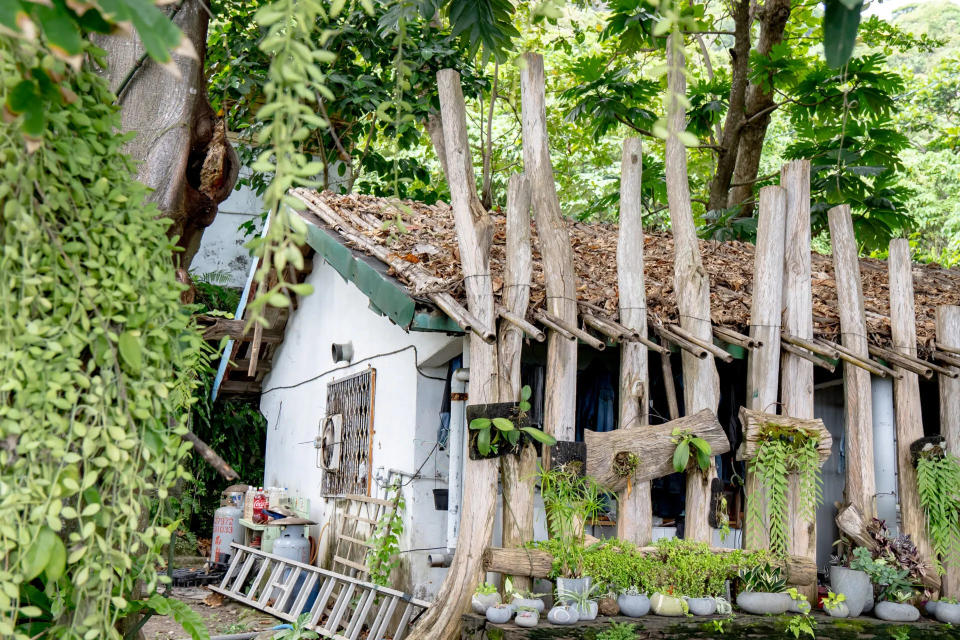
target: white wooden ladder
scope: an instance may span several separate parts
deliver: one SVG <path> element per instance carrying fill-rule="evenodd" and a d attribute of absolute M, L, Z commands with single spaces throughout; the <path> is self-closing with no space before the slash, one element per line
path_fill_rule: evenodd
<path fill-rule="evenodd" d="M 365 631 L 364 640 L 402 640 L 409 629 L 430 604 L 401 592 L 234 543 L 232 561 L 220 585 L 210 587 L 216 592 L 292 623 L 303 613 L 310 613 L 307 626 L 324 637 L 339 640 L 357 640 Z"/>

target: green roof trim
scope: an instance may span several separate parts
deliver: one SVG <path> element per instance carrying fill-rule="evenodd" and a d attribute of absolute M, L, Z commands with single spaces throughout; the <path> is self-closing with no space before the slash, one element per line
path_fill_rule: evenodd
<path fill-rule="evenodd" d="M 418 311 L 415 315 L 410 328 L 414 330 L 432 332 L 440 332 L 461 334 L 464 333 L 461 327 L 444 313 L 437 311 L 430 312 L 422 311 Z"/>
<path fill-rule="evenodd" d="M 350 249 L 346 247 L 326 231 L 307 222 L 307 243 L 333 268 L 346 280 L 351 282 L 367 296 L 371 306 L 403 328 L 410 328 L 415 316 L 415 301 L 394 281 L 363 260 L 356 257 Z"/>

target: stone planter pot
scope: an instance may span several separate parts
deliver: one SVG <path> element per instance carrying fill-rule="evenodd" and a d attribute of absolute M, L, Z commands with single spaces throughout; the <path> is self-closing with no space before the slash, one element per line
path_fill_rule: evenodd
<path fill-rule="evenodd" d="M 598 602 L 591 600 L 589 600 L 584 603 L 576 605 L 577 613 L 580 621 L 591 621 L 596 619 L 598 612 Z"/>
<path fill-rule="evenodd" d="M 645 594 L 636 595 L 620 594 L 617 599 L 617 603 L 619 606 L 621 615 L 636 618 L 644 616 L 649 613 L 651 606 L 650 598 Z"/>
<path fill-rule="evenodd" d="M 810 612 L 812 608 L 810 604 L 806 599 L 797 600 L 791 599 L 790 606 L 788 612 L 806 615 Z"/>
<path fill-rule="evenodd" d="M 488 608 L 501 604 L 501 598 L 499 593 L 494 592 L 489 594 L 474 594 L 471 600 L 471 606 L 473 611 L 480 615 L 485 615 Z"/>
<path fill-rule="evenodd" d="M 686 615 L 687 609 L 684 602 L 681 598 L 658 593 L 655 593 L 650 599 L 651 609 L 657 615 L 671 617 L 680 617 Z"/>
<path fill-rule="evenodd" d="M 742 592 L 736 597 L 737 605 L 746 612 L 759 615 L 774 614 L 782 614 L 788 611 L 792 600 L 788 594 L 784 593 L 754 592 Z"/>
<path fill-rule="evenodd" d="M 525 607 L 535 610 L 538 614 L 543 612 L 545 608 L 545 602 L 540 598 L 528 598 L 514 597 L 510 603 L 516 608 Z"/>
<path fill-rule="evenodd" d="M 695 616 L 706 616 L 715 614 L 717 608 L 715 599 L 711 597 L 703 597 L 699 598 L 685 598 L 689 609 L 689 613 Z"/>
<path fill-rule="evenodd" d="M 851 618 L 858 616 L 863 612 L 868 599 L 872 602 L 873 588 L 868 575 L 864 572 L 834 565 L 830 569 L 830 584 L 832 592 L 844 594 Z"/>
<path fill-rule="evenodd" d="M 849 608 L 845 602 L 840 602 L 830 609 L 824 606 L 824 610 L 829 616 L 837 618 L 845 618 L 849 617 Z"/>
<path fill-rule="evenodd" d="M 954 624 L 960 624 L 960 604 L 954 604 L 936 601 L 933 613 L 934 617 L 940 622 Z M 932 603 L 928 603 L 927 610 L 929 612 Z"/>
<path fill-rule="evenodd" d="M 928 600 L 924 605 L 924 609 L 927 615 L 931 617 L 935 617 L 936 608 L 939 602 L 934 600 Z"/>
<path fill-rule="evenodd" d="M 550 609 L 547 615 L 547 619 L 550 623 L 558 625 L 568 625 L 576 623 L 579 619 L 577 611 L 575 607 L 567 605 L 557 605 Z"/>
<path fill-rule="evenodd" d="M 526 628 L 534 627 L 538 624 L 539 618 L 539 614 L 537 611 L 523 610 L 517 612 L 514 623 L 521 627 L 528 627 Z"/>
<path fill-rule="evenodd" d="M 581 578 L 557 578 L 556 583 L 557 597 L 559 602 L 566 604 L 571 604 L 574 600 L 565 594 L 573 594 L 580 595 L 589 592 L 592 582 L 592 578 L 587 577 Z"/>
<path fill-rule="evenodd" d="M 882 620 L 898 622 L 913 622 L 919 619 L 920 613 L 916 607 L 907 603 L 899 603 L 883 601 L 876 604 L 874 614 Z"/>
<path fill-rule="evenodd" d="M 615 597 L 608 595 L 598 599 L 598 605 L 599 615 L 610 617 L 620 615 L 620 608 Z"/>
<path fill-rule="evenodd" d="M 509 605 L 496 605 L 487 608 L 485 615 L 488 621 L 495 624 L 503 624 L 509 621 L 513 615 L 513 607 Z"/>

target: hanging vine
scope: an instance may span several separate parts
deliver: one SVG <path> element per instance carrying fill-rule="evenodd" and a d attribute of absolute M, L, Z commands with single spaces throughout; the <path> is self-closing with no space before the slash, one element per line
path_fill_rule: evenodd
<path fill-rule="evenodd" d="M 960 560 L 960 459 L 944 450 L 941 445 L 929 445 L 917 453 L 916 460 L 918 491 L 921 504 L 927 517 L 927 527 L 933 547 L 939 561 L 954 568 Z"/>

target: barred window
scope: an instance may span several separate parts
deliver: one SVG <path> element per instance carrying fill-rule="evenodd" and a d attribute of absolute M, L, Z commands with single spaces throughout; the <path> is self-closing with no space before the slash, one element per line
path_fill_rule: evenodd
<path fill-rule="evenodd" d="M 340 415 L 342 422 L 339 446 L 339 464 L 337 469 L 324 471 L 321 487 L 324 496 L 369 495 L 371 486 L 374 404 L 376 369 L 370 368 L 364 371 L 327 384 L 327 415 Z"/>

